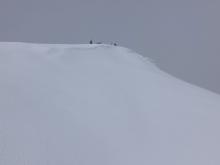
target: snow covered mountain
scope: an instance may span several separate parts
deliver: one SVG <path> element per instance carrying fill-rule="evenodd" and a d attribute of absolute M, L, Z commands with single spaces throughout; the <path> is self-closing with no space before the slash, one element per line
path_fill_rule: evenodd
<path fill-rule="evenodd" d="M 57 45 L 14 43 L 0 43 L 0 165 L 220 165 L 220 99 L 219 95 L 181 81 L 163 72 L 148 60 L 126 48 L 104 45 Z"/>

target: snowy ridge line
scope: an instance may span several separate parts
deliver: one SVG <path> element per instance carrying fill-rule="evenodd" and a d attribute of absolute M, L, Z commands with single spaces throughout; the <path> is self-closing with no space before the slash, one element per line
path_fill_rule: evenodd
<path fill-rule="evenodd" d="M 16 42 L 0 42 L 0 48 L 7 49 L 7 47 L 10 51 L 12 47 L 14 48 L 30 50 L 36 49 L 37 51 L 41 50 L 43 54 L 45 50 L 47 52 L 73 51 L 73 52 L 77 50 L 83 50 L 88 51 L 86 50 L 101 49 L 106 49 L 118 50 L 119 52 L 123 52 L 123 54 L 126 54 L 134 57 L 135 55 L 136 57 L 136 58 L 151 66 L 156 70 L 161 70 L 154 64 L 153 60 L 147 57 L 145 57 L 125 47 L 120 46 L 116 46 L 107 44 L 53 44 L 35 43 Z"/>
<path fill-rule="evenodd" d="M 39 48 L 41 47 L 46 48 L 44 47 L 49 48 L 83 48 L 81 49 L 86 48 L 95 48 L 104 46 L 107 47 L 113 47 L 113 45 L 103 44 L 58 44 L 42 43 L 34 43 L 18 42 L 0 42 L 0 47 L 3 46 L 1 47 L 9 46 L 13 46 L 18 47 L 23 46 L 27 48 L 27 46 L 30 47 L 35 48 Z"/>

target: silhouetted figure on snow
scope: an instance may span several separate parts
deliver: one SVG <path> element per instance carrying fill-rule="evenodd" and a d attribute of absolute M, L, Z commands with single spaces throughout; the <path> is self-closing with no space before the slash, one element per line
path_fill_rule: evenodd
<path fill-rule="evenodd" d="M 92 44 L 93 44 L 93 41 L 91 39 L 89 43 Z"/>

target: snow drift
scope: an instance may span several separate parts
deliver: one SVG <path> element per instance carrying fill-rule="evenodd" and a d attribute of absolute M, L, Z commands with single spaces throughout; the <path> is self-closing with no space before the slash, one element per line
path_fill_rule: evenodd
<path fill-rule="evenodd" d="M 128 49 L 106 45 L 45 45 L 18 43 L 0 43 L 0 165 L 7 165 L 220 165 L 220 99 L 219 95 L 181 81 L 161 71 L 152 63 Z"/>

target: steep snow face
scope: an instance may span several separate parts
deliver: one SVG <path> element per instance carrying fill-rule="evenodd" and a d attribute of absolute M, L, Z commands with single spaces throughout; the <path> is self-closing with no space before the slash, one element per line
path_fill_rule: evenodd
<path fill-rule="evenodd" d="M 161 71 L 150 62 L 133 52 L 125 48 L 106 45 L 43 45 L 19 43 L 0 43 L 0 165 L 7 165 L 220 165 L 220 159 L 220 96 L 181 81 Z"/>

